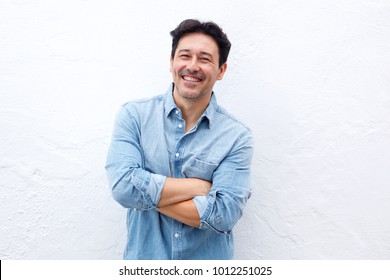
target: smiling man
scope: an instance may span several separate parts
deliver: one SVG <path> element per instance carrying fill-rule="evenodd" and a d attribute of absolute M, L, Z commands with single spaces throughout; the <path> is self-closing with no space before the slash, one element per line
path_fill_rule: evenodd
<path fill-rule="evenodd" d="M 127 209 L 127 221 L 128 237 L 123 259 L 230 259 L 234 258 L 233 227 L 243 214 L 243 210 L 250 195 L 250 168 L 253 148 L 251 131 L 244 125 L 218 105 L 213 88 L 216 81 L 222 80 L 227 68 L 226 62 L 231 45 L 226 35 L 219 26 L 212 22 L 204 22 L 190 19 L 183 21 L 172 33 L 172 47 L 170 66 L 173 82 L 166 93 L 153 98 L 133 101 L 123 105 L 119 111 L 116 119 L 111 143 L 107 158 L 106 170 L 114 199 Z"/>

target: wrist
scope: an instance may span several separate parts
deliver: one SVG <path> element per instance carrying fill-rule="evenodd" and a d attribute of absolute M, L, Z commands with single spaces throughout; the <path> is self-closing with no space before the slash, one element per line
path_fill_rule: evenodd
<path fill-rule="evenodd" d="M 196 178 L 193 178 L 192 181 L 193 196 L 204 196 L 208 194 L 210 190 L 211 186 L 211 182 L 204 180 Z"/>

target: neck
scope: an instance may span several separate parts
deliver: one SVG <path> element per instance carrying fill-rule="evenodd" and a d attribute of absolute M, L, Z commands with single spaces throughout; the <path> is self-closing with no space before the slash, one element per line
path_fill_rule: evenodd
<path fill-rule="evenodd" d="M 191 98 L 185 98 L 179 95 L 175 89 L 173 93 L 174 100 L 176 104 L 180 109 L 182 113 L 182 116 L 186 123 L 186 132 L 190 130 L 194 126 L 195 126 L 197 122 L 206 109 L 209 103 L 211 98 L 211 93 L 202 97 L 204 98 L 189 99 Z"/>

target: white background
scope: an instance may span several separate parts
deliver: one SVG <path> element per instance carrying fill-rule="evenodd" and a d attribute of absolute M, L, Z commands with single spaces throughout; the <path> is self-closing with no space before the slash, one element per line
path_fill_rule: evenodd
<path fill-rule="evenodd" d="M 228 72 L 215 88 L 219 103 L 252 128 L 255 138 L 252 187 L 253 193 L 242 218 L 235 228 L 236 259 L 390 259 L 390 2 L 383 0 L 340 0 L 315 1 L 261 0 L 185 1 L 31 0 L 0 0 L 0 259 L 120 259 L 125 245 L 125 210 L 112 199 L 106 180 L 104 166 L 115 114 L 121 104 L 129 100 L 164 93 L 171 82 L 169 59 L 171 48 L 170 32 L 185 18 L 213 20 L 223 27 L 233 44 L 228 63 Z"/>

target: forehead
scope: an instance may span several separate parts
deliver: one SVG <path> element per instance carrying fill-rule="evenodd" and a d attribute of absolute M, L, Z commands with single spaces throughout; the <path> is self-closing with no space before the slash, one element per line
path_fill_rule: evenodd
<path fill-rule="evenodd" d="M 177 52 L 181 50 L 186 50 L 196 52 L 205 52 L 209 53 L 213 55 L 218 55 L 218 46 L 216 42 L 211 36 L 201 33 L 191 33 L 182 37 L 179 41 L 177 49 Z"/>

